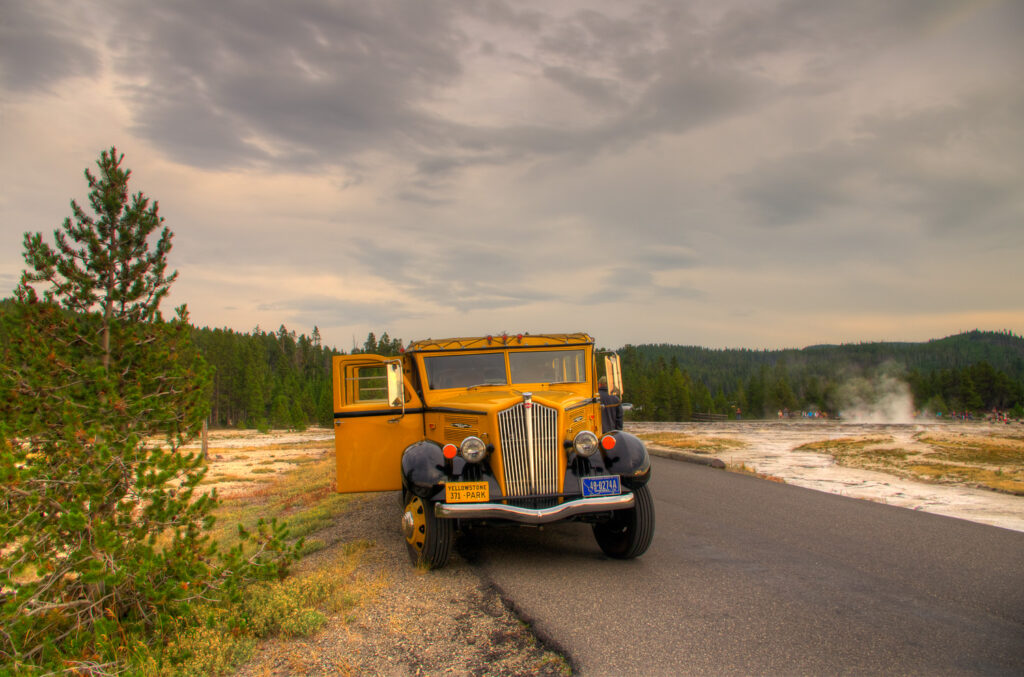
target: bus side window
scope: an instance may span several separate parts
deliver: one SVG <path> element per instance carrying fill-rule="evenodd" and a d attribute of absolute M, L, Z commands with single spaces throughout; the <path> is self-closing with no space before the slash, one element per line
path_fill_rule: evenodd
<path fill-rule="evenodd" d="M 350 367 L 350 374 L 347 379 L 350 385 L 350 392 L 353 396 L 350 401 L 354 404 L 373 403 L 387 403 L 387 385 L 384 365 L 374 365 L 372 366 L 356 366 Z"/>

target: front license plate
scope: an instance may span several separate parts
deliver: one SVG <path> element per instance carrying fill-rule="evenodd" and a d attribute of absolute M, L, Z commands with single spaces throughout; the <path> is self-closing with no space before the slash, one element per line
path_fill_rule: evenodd
<path fill-rule="evenodd" d="M 485 502 L 489 500 L 489 486 L 487 482 L 450 482 L 445 485 L 445 502 L 452 503 Z"/>
<path fill-rule="evenodd" d="M 597 477 L 586 477 L 582 478 L 582 493 L 584 497 L 601 496 L 617 495 L 621 494 L 620 476 L 599 476 Z"/>

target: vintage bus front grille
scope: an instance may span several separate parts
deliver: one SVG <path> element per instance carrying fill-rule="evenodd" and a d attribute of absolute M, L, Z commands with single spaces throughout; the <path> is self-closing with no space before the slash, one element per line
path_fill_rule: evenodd
<path fill-rule="evenodd" d="M 479 423 L 478 417 L 474 416 L 452 415 L 446 415 L 443 420 L 444 430 L 444 442 L 459 445 L 468 436 L 480 436 Z"/>
<path fill-rule="evenodd" d="M 557 432 L 558 410 L 533 402 L 529 410 L 523 402 L 498 413 L 499 432 L 506 496 L 523 496 L 558 492 L 558 436 Z M 528 438 L 528 429 L 526 417 L 528 411 L 532 411 L 532 450 Z"/>

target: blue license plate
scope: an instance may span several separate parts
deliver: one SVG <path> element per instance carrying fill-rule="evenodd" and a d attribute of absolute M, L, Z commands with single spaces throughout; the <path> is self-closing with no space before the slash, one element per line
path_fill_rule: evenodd
<path fill-rule="evenodd" d="M 601 496 L 617 495 L 621 494 L 620 476 L 600 476 L 598 477 L 586 477 L 582 478 L 582 493 L 584 497 Z"/>

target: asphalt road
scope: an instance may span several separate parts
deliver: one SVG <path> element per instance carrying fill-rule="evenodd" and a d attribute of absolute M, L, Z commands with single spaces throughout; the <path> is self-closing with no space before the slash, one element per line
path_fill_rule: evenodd
<path fill-rule="evenodd" d="M 657 524 L 653 545 L 642 558 L 623 562 L 603 557 L 586 524 L 558 524 L 542 529 L 484 528 L 461 540 L 460 550 L 533 625 L 537 633 L 564 651 L 580 675 L 659 675 L 1008 674 L 1024 675 L 1024 533 L 779 484 L 696 465 L 654 458 L 653 492 Z"/>

